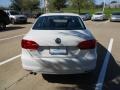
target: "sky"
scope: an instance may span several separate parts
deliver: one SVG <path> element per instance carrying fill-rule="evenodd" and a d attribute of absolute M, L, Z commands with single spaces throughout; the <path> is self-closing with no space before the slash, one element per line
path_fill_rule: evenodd
<path fill-rule="evenodd" d="M 7 7 L 10 5 L 10 0 L 0 0 L 0 6 Z"/>
<path fill-rule="evenodd" d="M 104 1 L 108 4 L 109 3 L 112 1 L 115 1 L 120 2 L 120 0 L 106 0 Z M 98 4 L 99 4 L 103 2 L 104 0 L 95 0 L 97 5 Z"/>
<path fill-rule="evenodd" d="M 10 5 L 10 0 L 0 0 L 0 6 L 7 7 Z M 104 1 L 104 0 L 95 0 L 97 5 L 98 4 L 99 4 Z M 104 2 L 108 3 L 112 1 L 115 1 L 113 0 L 105 0 L 106 1 Z M 120 2 L 120 0 L 115 0 L 116 1 Z"/>

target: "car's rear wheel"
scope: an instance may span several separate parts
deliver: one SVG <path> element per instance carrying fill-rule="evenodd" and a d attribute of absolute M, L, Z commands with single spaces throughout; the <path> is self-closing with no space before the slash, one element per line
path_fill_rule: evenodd
<path fill-rule="evenodd" d="M 1 30 L 5 30 L 6 28 L 6 24 L 4 23 L 0 23 L 0 28 Z"/>
<path fill-rule="evenodd" d="M 27 22 L 27 20 L 26 20 L 22 23 L 26 24 Z"/>
<path fill-rule="evenodd" d="M 14 24 L 15 24 L 15 20 L 13 19 L 11 19 L 11 23 Z"/>

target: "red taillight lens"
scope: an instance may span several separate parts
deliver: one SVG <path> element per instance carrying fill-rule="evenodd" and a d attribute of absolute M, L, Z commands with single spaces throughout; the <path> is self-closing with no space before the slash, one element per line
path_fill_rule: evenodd
<path fill-rule="evenodd" d="M 96 40 L 92 39 L 94 40 L 90 40 L 84 41 L 79 43 L 77 47 L 81 49 L 92 49 L 96 47 Z"/>
<path fill-rule="evenodd" d="M 27 49 L 37 50 L 39 47 L 39 46 L 36 42 L 28 40 L 24 40 L 24 38 L 21 43 L 22 48 Z"/>

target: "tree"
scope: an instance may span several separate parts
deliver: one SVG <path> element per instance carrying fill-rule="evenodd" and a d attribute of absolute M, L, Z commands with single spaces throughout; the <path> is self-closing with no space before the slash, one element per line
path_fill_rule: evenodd
<path fill-rule="evenodd" d="M 38 0 L 22 0 L 22 9 L 25 10 L 30 10 L 31 11 L 39 8 L 40 1 Z"/>
<path fill-rule="evenodd" d="M 94 9 L 95 3 L 97 1 L 93 0 L 87 0 L 87 5 L 86 6 L 87 8 L 85 9 Z"/>
<path fill-rule="evenodd" d="M 28 0 L 31 1 L 30 5 L 30 9 L 33 10 L 38 9 L 40 4 L 40 0 Z"/>
<path fill-rule="evenodd" d="M 82 12 L 81 11 L 81 7 L 82 8 L 89 10 L 91 8 L 93 8 L 94 4 L 94 0 L 71 0 L 72 4 L 73 7 L 78 9 L 78 13 Z"/>
<path fill-rule="evenodd" d="M 78 13 L 80 13 L 81 9 L 81 7 L 82 9 L 84 5 L 86 0 L 71 0 L 72 4 L 72 6 L 78 9 Z"/>
<path fill-rule="evenodd" d="M 7 7 L 0 6 L 0 10 L 5 10 L 9 8 Z"/>
<path fill-rule="evenodd" d="M 11 0 L 11 7 L 12 9 L 20 11 L 29 10 L 31 11 L 39 8 L 40 0 Z"/>
<path fill-rule="evenodd" d="M 48 0 L 48 7 L 52 9 L 56 9 L 56 10 L 60 11 L 62 7 L 63 8 L 66 7 L 66 0 Z"/>
<path fill-rule="evenodd" d="M 13 10 L 21 11 L 22 7 L 22 0 L 11 0 L 11 4 L 10 8 L 15 9 Z"/>

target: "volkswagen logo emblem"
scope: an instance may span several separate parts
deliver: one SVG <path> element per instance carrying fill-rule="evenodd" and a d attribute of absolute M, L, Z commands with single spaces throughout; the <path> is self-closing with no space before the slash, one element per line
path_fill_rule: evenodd
<path fill-rule="evenodd" d="M 55 42 L 58 44 L 62 43 L 61 42 L 61 39 L 60 38 L 56 38 Z"/>

